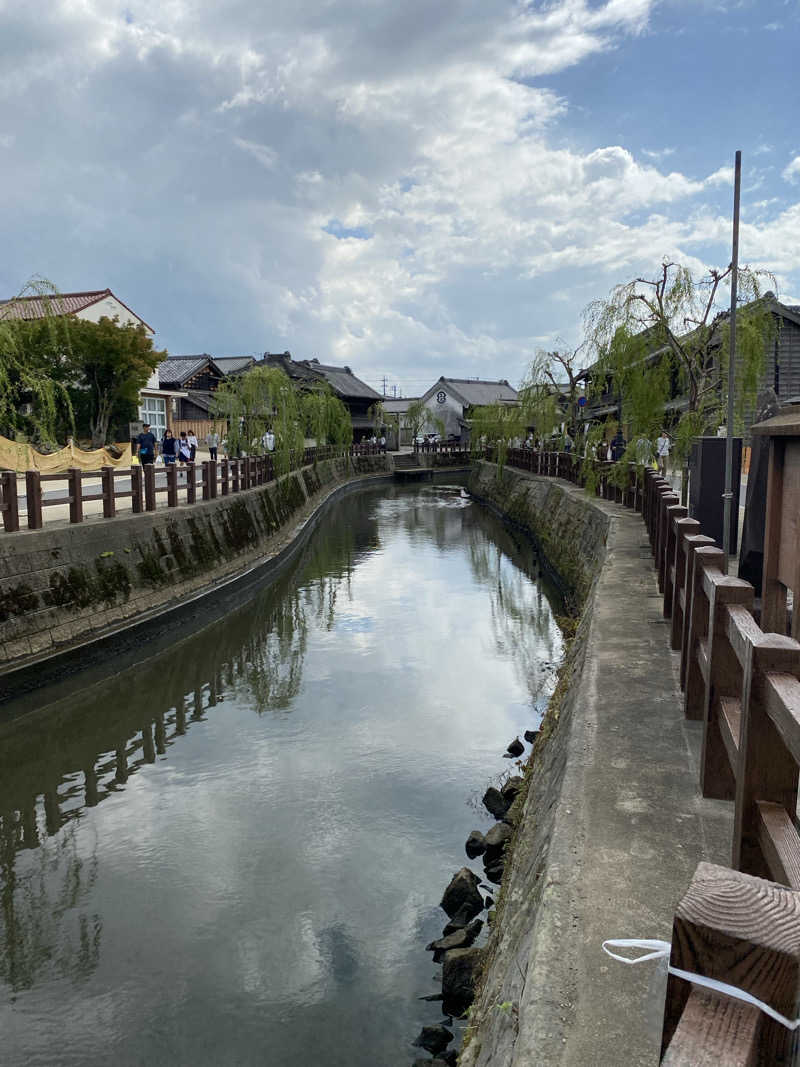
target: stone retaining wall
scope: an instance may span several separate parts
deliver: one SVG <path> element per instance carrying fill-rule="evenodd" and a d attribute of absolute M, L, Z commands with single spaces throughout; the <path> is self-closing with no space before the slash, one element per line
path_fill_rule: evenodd
<path fill-rule="evenodd" d="M 55 523 L 42 530 L 0 535 L 0 674 L 58 652 L 63 651 L 197 595 L 280 551 L 293 538 L 299 526 L 333 490 L 356 477 L 388 472 L 386 455 L 329 460 L 296 472 L 266 486 L 192 505 L 106 520 L 92 518 L 79 525 Z"/>
<path fill-rule="evenodd" d="M 603 508 L 573 486 L 506 468 L 500 477 L 494 464 L 481 463 L 469 480 L 470 491 L 532 534 L 542 547 L 545 556 L 571 594 L 580 620 L 569 645 L 558 683 L 525 773 L 527 787 L 512 809 L 515 831 L 490 938 L 479 994 L 475 1000 L 459 1064 L 463 1067 L 497 1067 L 513 1063 L 517 1034 L 516 1008 L 525 986 L 540 908 L 546 908 L 551 882 L 546 876 L 557 811 L 569 753 L 572 718 L 581 711 L 575 708 L 577 685 L 583 666 L 591 613 L 593 588 L 605 559 L 610 520 Z"/>

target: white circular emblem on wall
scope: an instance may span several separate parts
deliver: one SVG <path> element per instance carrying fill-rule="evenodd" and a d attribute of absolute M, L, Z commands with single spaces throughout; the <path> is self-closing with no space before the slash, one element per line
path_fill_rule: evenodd
<path fill-rule="evenodd" d="M 439 391 L 437 394 L 436 399 L 439 404 L 444 404 L 447 398 L 445 391 Z"/>

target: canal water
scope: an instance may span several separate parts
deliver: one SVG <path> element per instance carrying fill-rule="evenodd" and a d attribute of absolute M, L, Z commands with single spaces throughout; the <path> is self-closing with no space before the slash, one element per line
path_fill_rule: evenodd
<path fill-rule="evenodd" d="M 532 547 L 456 487 L 368 490 L 340 501 L 309 540 L 290 573 L 225 618 L 190 636 L 177 625 L 171 639 L 146 651 L 145 662 L 77 694 L 44 693 L 47 708 L 0 728 L 0 1063 L 18 1065 L 261 1064 L 269 1067 L 406 1066 L 415 1058 L 410 1042 L 423 1024 L 441 1021 L 439 1005 L 418 999 L 437 990 L 431 955 L 423 950 L 447 921 L 437 902 L 452 874 L 467 861 L 462 847 L 470 830 L 491 825 L 478 800 L 489 783 L 516 769 L 501 755 L 511 738 L 536 725 L 553 687 L 563 643 L 553 615 L 558 603 L 540 573 Z"/>

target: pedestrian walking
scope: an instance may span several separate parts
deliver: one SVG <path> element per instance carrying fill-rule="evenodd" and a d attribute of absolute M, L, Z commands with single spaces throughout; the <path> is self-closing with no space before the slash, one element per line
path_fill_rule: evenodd
<path fill-rule="evenodd" d="M 219 443 L 219 435 L 213 430 L 206 435 L 206 443 L 209 449 L 210 459 L 213 460 L 217 460 L 217 456 Z"/>
<path fill-rule="evenodd" d="M 199 445 L 199 442 L 193 430 L 191 428 L 187 433 L 187 439 L 190 449 L 190 458 L 192 462 L 194 462 L 197 449 Z"/>
<path fill-rule="evenodd" d="M 179 442 L 168 428 L 164 433 L 161 443 L 161 452 L 165 465 L 170 465 L 175 464 L 178 454 Z"/>
<path fill-rule="evenodd" d="M 190 461 L 192 456 L 191 448 L 188 441 L 187 434 L 185 431 L 181 431 L 180 438 L 178 444 L 178 459 L 180 463 L 184 464 Z"/>
<path fill-rule="evenodd" d="M 656 441 L 656 454 L 658 464 L 662 477 L 666 478 L 670 451 L 671 447 L 671 440 L 663 428 L 660 434 Z"/>
<path fill-rule="evenodd" d="M 157 444 L 155 435 L 151 432 L 149 423 L 144 423 L 142 432 L 136 437 L 137 451 L 140 465 L 151 464 L 155 463 Z"/>
<path fill-rule="evenodd" d="M 617 431 L 611 442 L 610 448 L 612 461 L 616 462 L 621 459 L 625 452 L 627 443 L 620 427 Z"/>

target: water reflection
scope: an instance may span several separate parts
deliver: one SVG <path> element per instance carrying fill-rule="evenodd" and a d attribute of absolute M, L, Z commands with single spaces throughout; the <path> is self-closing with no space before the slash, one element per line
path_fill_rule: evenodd
<path fill-rule="evenodd" d="M 82 693 L 51 700 L 44 711 L 0 728 L 1 978 L 10 994 L 38 994 L 31 1018 L 50 1019 L 49 980 L 88 989 L 117 1015 L 107 1034 L 118 1062 L 261 1062 L 268 1034 L 274 1065 L 311 1062 L 322 1041 L 343 1039 L 325 1063 L 404 1063 L 410 1017 L 429 967 L 420 945 L 439 933 L 438 898 L 475 817 L 464 802 L 502 760 L 509 730 L 526 724 L 549 689 L 546 665 L 558 659 L 561 641 L 530 548 L 456 488 L 367 493 L 343 503 L 335 520 L 318 529 L 291 571 L 268 590 L 200 633 L 156 650 L 147 661 Z M 62 987 L 63 1016 L 16 1038 L 28 1052 L 17 1061 L 49 1063 L 59 1027 L 72 1030 L 73 1063 L 105 1062 L 108 1050 L 87 1023 L 76 1037 L 84 1001 L 73 1002 Z M 132 1036 L 146 1003 L 148 1032 Z"/>

